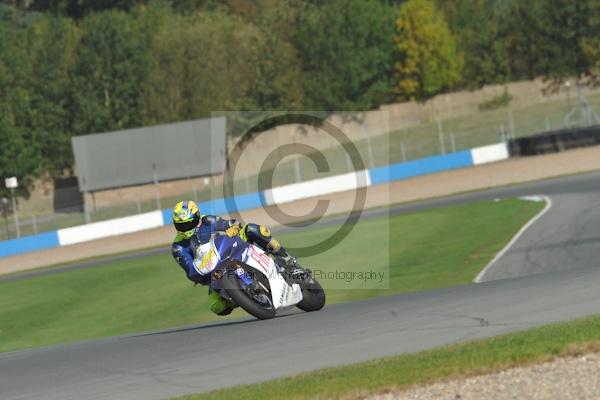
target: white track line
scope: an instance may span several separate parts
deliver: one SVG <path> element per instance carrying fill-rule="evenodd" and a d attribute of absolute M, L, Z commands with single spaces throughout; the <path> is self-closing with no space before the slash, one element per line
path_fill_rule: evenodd
<path fill-rule="evenodd" d="M 533 218 L 525 225 L 521 228 L 508 244 L 498 253 L 476 277 L 473 282 L 476 283 L 480 283 L 485 275 L 493 265 L 496 262 L 504 255 L 525 232 L 531 226 L 549 211 L 552 206 L 552 200 L 547 196 L 543 195 L 538 197 L 542 199 L 547 203 L 544 209 Z M 528 199 L 532 199 L 532 195 L 526 198 Z"/>

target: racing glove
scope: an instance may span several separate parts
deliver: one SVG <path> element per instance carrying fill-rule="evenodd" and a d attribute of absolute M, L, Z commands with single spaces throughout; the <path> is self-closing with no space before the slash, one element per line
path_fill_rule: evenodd
<path fill-rule="evenodd" d="M 237 223 L 235 224 L 230 226 L 225 232 L 228 237 L 233 237 L 238 236 L 238 235 L 240 231 L 241 227 L 239 223 Z"/>

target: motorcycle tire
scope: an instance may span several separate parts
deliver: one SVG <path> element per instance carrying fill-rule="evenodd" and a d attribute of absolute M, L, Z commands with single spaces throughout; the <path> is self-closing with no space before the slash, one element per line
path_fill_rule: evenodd
<path fill-rule="evenodd" d="M 240 284 L 240 280 L 236 276 L 232 269 L 227 273 L 223 275 L 222 279 L 221 286 L 233 300 L 237 304 L 243 309 L 250 314 L 261 320 L 274 318 L 276 314 L 276 310 L 271 303 L 271 308 L 266 308 L 261 305 L 251 298 L 246 290 L 244 290 Z"/>
<path fill-rule="evenodd" d="M 314 278 L 310 278 L 309 280 L 297 282 L 299 284 L 302 291 L 303 297 L 302 301 L 296 305 L 300 309 L 307 312 L 317 311 L 323 308 L 325 304 L 326 300 L 325 292 L 320 284 Z"/>

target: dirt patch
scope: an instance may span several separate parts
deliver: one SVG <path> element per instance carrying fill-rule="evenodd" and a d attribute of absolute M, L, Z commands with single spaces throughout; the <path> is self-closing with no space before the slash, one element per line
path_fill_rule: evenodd
<path fill-rule="evenodd" d="M 598 379 L 598 370 L 600 366 L 600 354 L 594 353 L 575 357 L 559 358 L 552 361 L 531 366 L 514 368 L 496 373 L 463 379 L 458 379 L 415 388 L 407 390 L 369 397 L 368 400 L 408 400 L 459 399 L 463 400 L 474 399 L 504 399 L 508 400 L 519 399 L 600 399 L 600 379 Z"/>
<path fill-rule="evenodd" d="M 600 146 L 560 153 L 533 157 L 512 159 L 492 164 L 450 171 L 369 187 L 366 191 L 365 208 L 379 207 L 399 203 L 406 202 L 505 185 L 526 182 L 563 175 L 596 170 L 600 170 Z M 150 230 L 52 249 L 0 259 L 0 274 L 4 274 L 56 264 L 60 264 L 97 256 L 112 254 L 161 245 L 168 246 L 174 235 L 174 229 L 170 226 Z M 352 191 L 328 195 L 322 198 L 330 201 L 326 215 L 347 212 L 353 208 L 356 193 Z M 280 225 L 270 214 L 272 207 L 241 212 L 242 219 L 272 226 Z M 293 216 L 301 216 L 309 214 L 315 207 L 317 199 L 308 199 L 282 205 L 281 210 Z M 296 218 L 288 217 L 282 221 L 285 223 Z"/>

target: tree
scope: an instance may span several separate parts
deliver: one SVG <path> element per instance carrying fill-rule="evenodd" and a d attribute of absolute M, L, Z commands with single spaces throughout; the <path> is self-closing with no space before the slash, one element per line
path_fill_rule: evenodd
<path fill-rule="evenodd" d="M 600 38 L 600 0 L 558 0 L 551 2 L 540 0 L 532 0 L 527 2 L 513 2 L 505 22 L 505 31 L 507 35 L 511 57 L 511 68 L 517 77 L 531 77 L 542 76 L 559 81 L 571 76 L 582 78 L 593 71 L 595 58 L 590 51 L 593 47 L 593 43 Z"/>
<path fill-rule="evenodd" d="M 250 94 L 252 104 L 256 110 L 297 110 L 302 108 L 304 92 L 302 86 L 302 78 L 301 61 L 297 50 L 292 43 L 292 36 L 289 28 L 293 25 L 299 8 L 292 4 L 272 1 L 260 3 L 263 7 L 258 10 L 251 22 L 258 27 L 260 40 L 258 52 L 259 56 L 256 62 L 256 77 L 253 81 Z"/>
<path fill-rule="evenodd" d="M 39 149 L 40 159 L 39 165 L 42 169 L 55 175 L 61 175 L 63 170 L 72 166 L 73 159 L 70 139 L 72 116 L 71 110 L 72 84 L 75 65 L 75 52 L 80 36 L 80 31 L 70 19 L 51 15 L 46 15 L 34 23 L 28 31 L 28 57 L 31 70 L 28 76 L 29 98 L 32 112 L 26 123 L 27 129 L 35 135 L 35 146 Z"/>
<path fill-rule="evenodd" d="M 456 39 L 457 51 L 464 56 L 461 85 L 468 88 L 477 88 L 487 84 L 507 82 L 511 78 L 510 63 L 510 57 L 507 50 L 506 32 L 502 30 L 502 19 L 505 13 L 504 4 L 497 1 L 483 0 L 438 0 L 439 8 L 444 11 L 450 29 Z"/>
<path fill-rule="evenodd" d="M 381 1 L 347 0 L 331 0 L 323 3 L 315 2 L 304 3 L 292 27 L 292 41 L 300 56 L 303 73 L 302 82 L 304 89 L 304 108 L 314 110 L 365 110 L 374 108 L 389 101 L 393 85 L 394 43 L 394 9 Z"/>
<path fill-rule="evenodd" d="M 400 56 L 400 61 L 396 64 L 397 80 L 397 92 L 401 98 L 421 100 L 434 95 L 450 88 L 460 80 L 463 61 L 456 48 L 455 40 L 448 27 L 443 14 L 436 9 L 432 0 L 409 0 L 400 7 L 400 14 L 396 22 L 397 33 L 396 38 L 396 43 Z"/>
<path fill-rule="evenodd" d="M 592 85 L 596 86 L 600 85 L 600 38 L 596 37 L 590 37 L 584 38 L 581 42 L 582 50 L 582 54 L 587 60 L 589 64 L 589 68 L 586 72 L 586 77 Z"/>
<path fill-rule="evenodd" d="M 41 173 L 39 147 L 35 135 L 28 127 L 33 112 L 30 99 L 31 93 L 29 82 L 31 67 L 27 52 L 27 31 L 40 15 L 28 15 L 8 6 L 0 5 L 0 71 L 0 177 L 17 176 L 20 181 L 19 192 L 27 194 L 27 186 L 31 181 L 32 177 Z M 2 184 L 0 188 L 0 193 L 5 194 L 6 190 Z"/>
<path fill-rule="evenodd" d="M 145 40 L 136 32 L 132 15 L 119 11 L 106 11 L 99 13 L 91 14 L 83 19 L 82 24 L 83 33 L 77 49 L 77 59 L 73 110 L 75 117 L 72 127 L 74 134 L 84 134 L 129 128 L 142 125 L 138 110 L 144 84 L 149 71 L 149 63 Z"/>
<path fill-rule="evenodd" d="M 207 117 L 214 111 L 242 110 L 250 105 L 249 92 L 256 76 L 256 62 L 260 57 L 259 50 L 260 36 L 258 30 L 240 19 L 220 13 L 209 12 L 190 16 L 173 15 L 159 31 L 150 53 L 153 63 L 151 71 L 145 82 L 144 94 L 141 106 L 143 122 L 148 124 Z"/>

